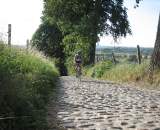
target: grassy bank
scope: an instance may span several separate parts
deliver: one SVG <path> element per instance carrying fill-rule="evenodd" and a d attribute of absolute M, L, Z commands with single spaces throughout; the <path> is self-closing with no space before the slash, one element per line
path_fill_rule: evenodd
<path fill-rule="evenodd" d="M 149 84 L 148 75 L 148 71 L 149 63 L 148 61 L 144 62 L 140 65 L 135 63 L 126 63 L 128 62 L 122 63 L 118 63 L 120 64 L 115 65 L 110 61 L 106 61 L 104 62 L 100 62 L 96 64 L 93 66 L 85 67 L 84 72 L 84 73 L 86 76 L 100 79 L 109 80 L 117 82 L 127 82 L 140 83 L 140 82 L 145 84 Z M 154 80 L 154 85 L 158 85 L 160 82 L 160 72 L 156 71 L 158 72 L 155 72 L 153 80 Z"/>
<path fill-rule="evenodd" d="M 55 86 L 55 82 L 57 75 L 58 77 L 58 72 L 53 63 L 52 63 L 37 53 L 27 52 L 24 50 L 20 50 L 13 48 L 9 48 L 2 44 L 0 44 L 0 118 L 5 118 L 2 120 L 0 120 L 0 129 L 9 130 L 9 129 L 16 130 L 23 130 L 27 129 L 31 130 L 33 129 L 44 130 L 46 127 L 46 112 L 45 107 L 48 101 L 50 94 Z M 7 117 L 16 117 L 13 119 L 4 119 Z"/>

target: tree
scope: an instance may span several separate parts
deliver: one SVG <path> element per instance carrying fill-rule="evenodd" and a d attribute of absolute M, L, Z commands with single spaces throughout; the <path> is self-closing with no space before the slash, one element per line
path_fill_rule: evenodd
<path fill-rule="evenodd" d="M 89 64 L 89 54 L 88 50 L 90 49 L 90 39 L 86 36 L 82 36 L 78 34 L 74 33 L 69 34 L 71 35 L 66 35 L 63 39 L 64 50 L 67 60 L 66 58 L 67 62 L 68 65 L 72 65 L 73 64 L 73 60 L 76 52 L 80 50 L 83 52 L 83 65 L 85 65 Z"/>
<path fill-rule="evenodd" d="M 56 64 L 60 71 L 61 75 L 66 75 L 67 73 L 66 68 L 64 64 L 65 60 L 64 62 L 65 56 L 63 50 L 62 39 L 62 34 L 61 32 L 56 25 L 50 23 L 45 21 L 45 22 L 42 23 L 34 34 L 32 38 L 32 46 L 36 47 L 38 50 L 44 52 L 44 54 L 50 57 L 55 57 L 57 59 L 57 63 Z"/>
<path fill-rule="evenodd" d="M 52 23 L 56 23 L 64 36 L 65 36 L 74 32 L 78 33 L 81 37 L 87 36 L 90 41 L 89 58 L 89 62 L 90 64 L 94 63 L 95 53 L 96 42 L 99 40 L 98 35 L 106 35 L 110 34 L 114 37 L 115 41 L 118 37 L 123 36 L 125 37 L 127 34 L 131 34 L 131 32 L 129 24 L 127 17 L 127 9 L 128 8 L 124 7 L 123 0 L 44 0 L 44 5 L 43 20 L 48 20 Z"/>
<path fill-rule="evenodd" d="M 43 51 L 45 55 L 55 57 L 61 57 L 62 53 L 62 46 L 60 44 L 62 40 L 62 35 L 58 28 L 54 25 L 52 25 L 48 23 L 43 23 L 43 25 L 42 23 L 34 34 L 32 38 L 32 45 L 36 47 L 38 50 Z"/>
<path fill-rule="evenodd" d="M 153 74 L 153 71 L 157 69 L 160 69 L 160 16 L 159 14 L 159 19 L 157 31 L 157 36 L 156 37 L 155 44 L 153 52 L 151 59 L 149 71 L 150 73 L 149 72 L 149 77 L 151 80 L 152 82 L 153 78 L 152 80 L 153 76 L 152 78 Z"/>

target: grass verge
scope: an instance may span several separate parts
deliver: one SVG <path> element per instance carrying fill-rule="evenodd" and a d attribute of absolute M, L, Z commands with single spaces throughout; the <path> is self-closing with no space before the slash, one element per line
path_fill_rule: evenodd
<path fill-rule="evenodd" d="M 98 63 L 93 66 L 91 66 L 85 67 L 84 71 L 86 76 L 100 79 L 114 81 L 114 82 L 129 83 L 134 83 L 139 84 L 142 86 L 150 86 L 155 87 L 159 86 L 160 82 L 160 71 L 158 71 L 154 72 L 153 82 L 152 86 L 150 83 L 148 77 L 148 72 L 149 62 L 147 61 L 145 61 L 141 64 L 140 65 L 135 63 L 130 63 L 124 62 L 126 63 L 120 63 L 116 65 L 115 65 L 110 61 L 103 61 Z"/>
<path fill-rule="evenodd" d="M 11 117 L 17 117 L 13 119 L 0 120 L 0 129 L 25 130 L 25 129 L 34 130 L 36 129 L 41 130 L 45 130 L 47 125 L 46 120 L 46 109 L 45 107 L 48 101 L 50 95 L 55 85 L 56 78 L 59 74 L 53 63 L 41 56 L 37 53 L 27 52 L 25 50 L 21 50 L 14 48 L 10 48 L 4 45 L 5 44 L 0 44 L 0 118 Z"/>

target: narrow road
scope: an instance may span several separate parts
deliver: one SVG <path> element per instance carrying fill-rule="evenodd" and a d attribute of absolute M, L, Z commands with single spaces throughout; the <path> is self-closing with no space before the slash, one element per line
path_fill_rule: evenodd
<path fill-rule="evenodd" d="M 131 86 L 127 85 L 114 84 L 114 83 L 95 80 L 91 80 L 83 79 L 81 83 L 77 82 L 77 78 L 67 76 L 65 77 L 61 77 L 59 81 L 59 88 L 56 94 L 57 99 L 53 98 L 51 102 L 48 107 L 48 119 L 50 130 L 55 130 L 54 125 L 56 122 L 63 127 L 68 130 L 160 130 L 160 91 L 156 90 L 149 90 Z M 57 119 L 57 122 L 54 120 Z"/>

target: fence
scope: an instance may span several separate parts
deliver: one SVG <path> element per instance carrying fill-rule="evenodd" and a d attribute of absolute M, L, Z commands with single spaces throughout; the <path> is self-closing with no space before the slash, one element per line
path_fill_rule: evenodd
<path fill-rule="evenodd" d="M 141 60 L 146 59 L 150 59 L 151 57 L 151 51 L 152 52 L 151 48 L 140 48 L 138 44 L 137 46 L 137 50 L 136 48 L 133 49 L 132 47 L 132 50 L 124 48 L 124 51 L 122 47 L 121 50 L 115 50 L 113 53 L 111 50 L 107 49 L 106 53 L 107 52 L 106 54 L 105 51 L 101 50 L 102 51 L 97 51 L 95 57 L 95 62 L 98 62 L 108 60 L 112 60 L 115 64 L 117 61 L 121 61 L 125 59 L 128 59 L 128 61 L 135 62 L 141 64 Z M 149 50 L 150 52 L 146 52 Z"/>

